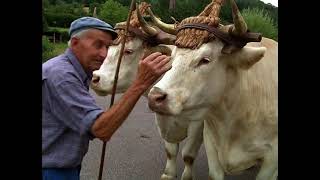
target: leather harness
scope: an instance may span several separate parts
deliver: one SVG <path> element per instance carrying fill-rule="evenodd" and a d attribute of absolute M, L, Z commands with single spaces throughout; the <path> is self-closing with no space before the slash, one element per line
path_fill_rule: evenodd
<path fill-rule="evenodd" d="M 239 37 L 233 36 L 228 33 L 226 33 L 213 26 L 210 26 L 206 24 L 195 23 L 191 23 L 189 24 L 185 24 L 178 28 L 177 30 L 178 32 L 183 29 L 188 28 L 193 28 L 205 30 L 213 34 L 217 37 L 223 41 L 228 44 L 234 45 L 240 48 L 244 47 L 248 42 L 260 42 L 262 38 L 262 37 L 261 33 L 254 33 L 247 31 L 243 36 Z"/>

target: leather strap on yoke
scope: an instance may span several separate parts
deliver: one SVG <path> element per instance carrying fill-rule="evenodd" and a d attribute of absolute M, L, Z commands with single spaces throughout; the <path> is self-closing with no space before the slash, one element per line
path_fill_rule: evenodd
<path fill-rule="evenodd" d="M 199 29 L 206 30 L 225 42 L 229 44 L 234 45 L 240 48 L 244 47 L 248 42 L 260 42 L 262 38 L 262 37 L 261 33 L 254 33 L 248 32 L 244 34 L 244 35 L 240 37 L 236 37 L 222 31 L 215 27 L 207 25 L 208 24 L 193 23 L 189 23 L 191 24 L 186 24 L 179 27 L 177 31 L 179 31 L 186 28 L 194 28 Z"/>

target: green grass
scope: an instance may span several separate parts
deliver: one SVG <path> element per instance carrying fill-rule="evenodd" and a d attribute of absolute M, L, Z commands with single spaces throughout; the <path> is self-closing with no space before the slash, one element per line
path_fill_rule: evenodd
<path fill-rule="evenodd" d="M 47 51 L 43 51 L 42 54 L 42 62 L 44 62 L 51 58 L 52 58 L 58 55 L 63 53 L 66 49 L 68 47 L 67 43 L 54 43 L 56 44 L 50 43 L 51 44 L 53 48 Z"/>
<path fill-rule="evenodd" d="M 266 37 L 273 39 L 277 41 L 278 39 L 278 30 L 273 21 L 273 20 L 269 14 L 265 10 L 256 8 L 247 8 L 249 9 L 244 9 L 241 13 L 245 20 L 247 24 L 249 29 L 253 32 L 257 32 L 262 33 L 263 36 Z"/>

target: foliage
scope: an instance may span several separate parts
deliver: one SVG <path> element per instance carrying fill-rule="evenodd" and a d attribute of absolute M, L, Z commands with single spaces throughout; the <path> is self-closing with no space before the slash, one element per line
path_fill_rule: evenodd
<path fill-rule="evenodd" d="M 42 59 L 47 58 L 47 54 L 53 51 L 54 47 L 53 45 L 46 36 L 42 36 Z"/>
<path fill-rule="evenodd" d="M 48 26 L 45 16 L 42 16 L 42 27 L 43 27 L 42 31 L 45 32 L 48 30 Z"/>
<path fill-rule="evenodd" d="M 48 27 L 46 31 L 45 30 L 45 34 L 51 34 L 55 33 L 61 35 L 61 39 L 64 43 L 65 42 L 69 40 L 69 36 L 68 32 L 69 30 L 68 28 L 52 27 Z M 57 36 L 56 38 L 58 38 Z"/>
<path fill-rule="evenodd" d="M 253 8 L 262 9 L 267 13 L 268 13 L 276 27 L 277 27 L 278 21 L 278 8 L 270 4 L 266 4 L 263 2 L 259 0 L 235 0 L 236 3 L 240 11 L 245 10 L 243 9 Z M 225 5 L 221 7 L 220 18 L 223 21 L 221 22 L 231 23 L 233 22 L 232 17 L 232 11 L 231 6 L 229 1 L 225 1 Z"/>
<path fill-rule="evenodd" d="M 42 0 L 42 6 L 43 8 L 47 8 L 51 5 L 50 4 L 49 0 Z"/>
<path fill-rule="evenodd" d="M 43 24 L 47 23 L 48 26 L 52 26 L 68 28 L 71 22 L 79 17 L 88 16 L 92 16 L 94 7 L 97 7 L 97 17 L 113 25 L 119 22 L 126 20 L 131 2 L 131 0 L 43 0 L 43 10 L 44 16 Z M 180 22 L 187 17 L 198 15 L 212 0 L 175 0 L 176 4 L 175 9 L 169 10 L 169 4 L 170 0 L 137 0 L 138 3 L 145 1 L 151 4 L 153 12 L 165 22 L 170 23 L 174 23 L 173 17 Z M 240 11 L 251 8 L 263 9 L 268 15 L 276 28 L 278 27 L 278 8 L 270 4 L 266 4 L 260 0 L 235 0 Z M 227 24 L 232 23 L 232 17 L 231 8 L 229 0 L 226 0 L 224 5 L 221 8 L 220 14 L 221 24 Z M 85 6 L 89 7 L 89 14 L 87 14 L 82 10 Z"/>
<path fill-rule="evenodd" d="M 248 9 L 244 9 L 241 13 L 247 24 L 249 29 L 253 32 L 258 32 L 262 33 L 263 36 L 266 37 L 273 39 L 277 41 L 278 39 L 278 32 L 277 28 L 274 24 L 272 19 L 268 13 L 265 10 L 256 8 L 246 8 Z"/>
<path fill-rule="evenodd" d="M 114 26 L 116 23 L 124 21 L 128 18 L 127 17 L 129 9 L 127 6 L 124 6 L 117 2 L 113 0 L 108 0 L 101 6 L 100 13 L 98 13 L 98 17 L 103 20 Z"/>
<path fill-rule="evenodd" d="M 47 21 L 49 26 L 55 26 L 62 27 L 66 28 L 70 26 L 71 22 L 80 17 L 82 16 L 78 16 L 68 13 L 53 13 L 49 12 L 45 14 L 46 16 Z"/>
<path fill-rule="evenodd" d="M 69 27 L 72 21 L 78 18 L 83 16 L 87 16 L 88 14 L 85 13 L 81 4 L 78 4 L 75 3 L 71 4 L 66 4 L 56 5 L 52 5 L 46 8 L 44 6 L 44 10 L 43 12 L 49 26 L 65 27 L 65 28 Z"/>
<path fill-rule="evenodd" d="M 67 43 L 58 43 L 54 44 L 50 42 L 48 38 L 45 36 L 43 36 L 42 39 L 42 61 L 44 62 L 51 58 L 52 58 L 64 52 L 65 51 L 67 47 Z"/>
<path fill-rule="evenodd" d="M 53 50 L 53 46 L 50 42 L 48 38 L 46 36 L 42 36 L 42 49 L 43 53 L 45 51 L 52 51 Z"/>

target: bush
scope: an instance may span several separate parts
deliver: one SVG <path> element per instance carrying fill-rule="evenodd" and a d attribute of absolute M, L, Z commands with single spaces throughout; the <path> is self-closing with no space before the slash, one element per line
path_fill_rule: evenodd
<path fill-rule="evenodd" d="M 46 36 L 42 36 L 42 52 L 46 52 L 51 51 L 55 48 L 54 47 L 53 45 Z"/>
<path fill-rule="evenodd" d="M 45 32 L 48 30 L 48 26 L 45 16 L 42 16 L 42 27 L 43 25 L 42 31 Z"/>
<path fill-rule="evenodd" d="M 70 26 L 71 22 L 78 18 L 82 17 L 73 14 L 67 13 L 59 13 L 47 12 L 46 14 L 45 12 L 46 21 L 47 19 L 48 26 L 52 26 L 68 28 Z"/>
<path fill-rule="evenodd" d="M 59 40 L 58 37 L 59 39 L 58 35 L 62 35 L 61 36 L 62 39 L 60 39 L 64 42 L 66 42 L 69 40 L 69 36 L 68 32 L 70 30 L 67 28 L 53 27 L 49 27 L 48 26 L 47 31 L 45 31 L 46 36 L 47 35 L 51 34 L 56 33 L 56 37 L 58 41 Z"/>
<path fill-rule="evenodd" d="M 113 0 L 107 0 L 101 7 L 100 12 L 98 15 L 100 19 L 101 19 L 114 26 L 116 23 L 125 21 L 127 18 L 129 10 L 129 8 L 125 6 L 123 6 L 119 3 Z"/>
<path fill-rule="evenodd" d="M 42 39 L 42 62 L 44 62 L 51 58 L 52 58 L 62 53 L 66 50 L 67 46 L 67 43 L 58 43 L 54 44 L 49 41 L 49 39 L 45 36 L 43 36 Z"/>
<path fill-rule="evenodd" d="M 247 24 L 250 31 L 262 33 L 263 37 L 265 37 L 273 39 L 277 41 L 278 41 L 278 30 L 276 26 L 274 25 L 273 20 L 267 12 L 262 9 L 254 8 L 246 8 L 248 9 L 244 9 L 241 13 Z"/>

